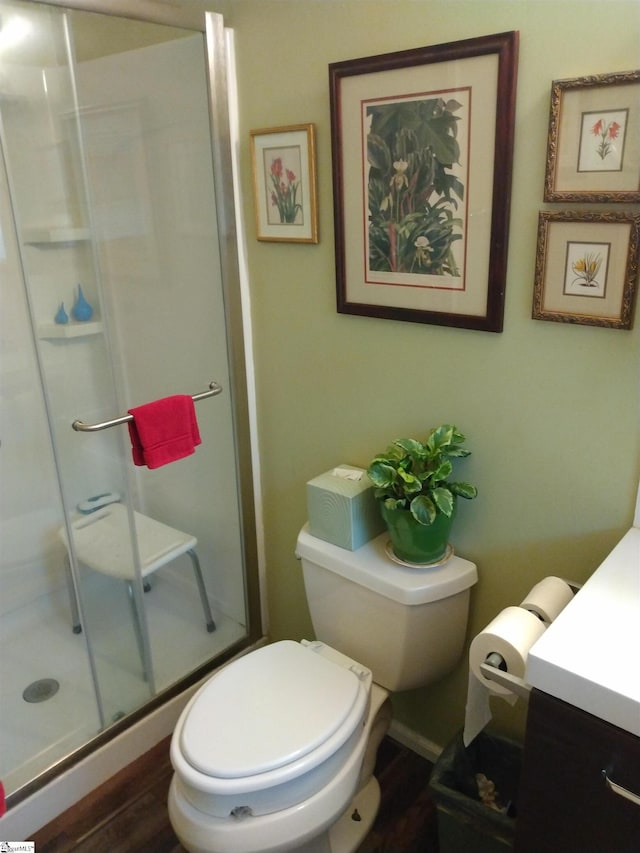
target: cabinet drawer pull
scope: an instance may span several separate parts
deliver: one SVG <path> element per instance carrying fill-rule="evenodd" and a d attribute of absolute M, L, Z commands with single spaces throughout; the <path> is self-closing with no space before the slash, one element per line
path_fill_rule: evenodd
<path fill-rule="evenodd" d="M 602 775 L 605 781 L 606 787 L 616 794 L 640 806 L 640 796 L 612 781 L 609 777 L 606 770 L 602 770 Z"/>

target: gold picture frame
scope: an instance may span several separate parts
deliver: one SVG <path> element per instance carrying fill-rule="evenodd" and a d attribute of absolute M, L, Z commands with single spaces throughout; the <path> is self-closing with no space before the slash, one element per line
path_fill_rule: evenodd
<path fill-rule="evenodd" d="M 547 159 L 544 190 L 544 200 L 548 202 L 640 202 L 640 137 L 637 130 L 640 125 L 640 69 L 556 81 L 552 82 Z"/>
<path fill-rule="evenodd" d="M 640 246 L 640 214 L 625 212 L 543 212 L 539 213 L 533 306 L 532 315 L 533 319 L 628 330 L 632 328 L 637 286 Z"/>
<path fill-rule="evenodd" d="M 257 239 L 261 241 L 307 243 L 318 243 L 317 189 L 315 139 L 315 125 L 306 123 L 295 125 L 261 129 L 250 131 L 254 195 L 254 205 Z"/>

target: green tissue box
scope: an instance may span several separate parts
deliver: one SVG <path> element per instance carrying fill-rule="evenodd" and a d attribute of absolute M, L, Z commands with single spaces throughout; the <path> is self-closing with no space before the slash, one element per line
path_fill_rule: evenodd
<path fill-rule="evenodd" d="M 341 465 L 314 478 L 307 483 L 307 496 L 309 531 L 312 535 L 348 550 L 355 550 L 382 532 L 385 528 L 378 505 L 373 496 L 373 487 L 364 469 L 348 465 Z"/>

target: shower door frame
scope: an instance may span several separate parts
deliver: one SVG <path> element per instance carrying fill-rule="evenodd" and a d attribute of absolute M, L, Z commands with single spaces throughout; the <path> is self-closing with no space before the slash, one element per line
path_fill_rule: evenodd
<path fill-rule="evenodd" d="M 6 799 L 9 809 L 28 798 L 100 748 L 196 684 L 216 668 L 240 653 L 264 641 L 264 615 L 260 591 L 261 582 L 253 467 L 255 457 L 251 431 L 252 415 L 245 349 L 246 329 L 243 310 L 235 206 L 234 169 L 229 111 L 229 84 L 227 64 L 227 44 L 223 16 L 219 13 L 197 9 L 190 5 L 169 6 L 150 0 L 137 0 L 134 7 L 129 0 L 28 0 L 33 4 L 94 13 L 199 32 L 204 35 L 212 162 L 220 258 L 221 285 L 224 299 L 230 382 L 229 390 L 234 430 L 237 480 L 245 588 L 247 632 L 245 637 L 127 715 L 122 721 L 115 723 Z"/>

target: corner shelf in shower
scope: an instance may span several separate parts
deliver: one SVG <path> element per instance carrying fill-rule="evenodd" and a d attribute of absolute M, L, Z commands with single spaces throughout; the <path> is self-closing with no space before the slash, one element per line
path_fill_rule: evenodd
<path fill-rule="evenodd" d="M 51 323 L 41 325 L 38 329 L 38 337 L 42 339 L 68 339 L 84 337 L 100 334 L 103 330 L 103 324 L 99 321 L 90 321 L 88 322 L 71 322 L 67 324 L 59 324 Z"/>
<path fill-rule="evenodd" d="M 23 236 L 24 242 L 42 248 L 51 248 L 65 246 L 63 245 L 89 241 L 91 236 L 89 229 L 82 227 L 30 227 L 24 229 Z"/>

